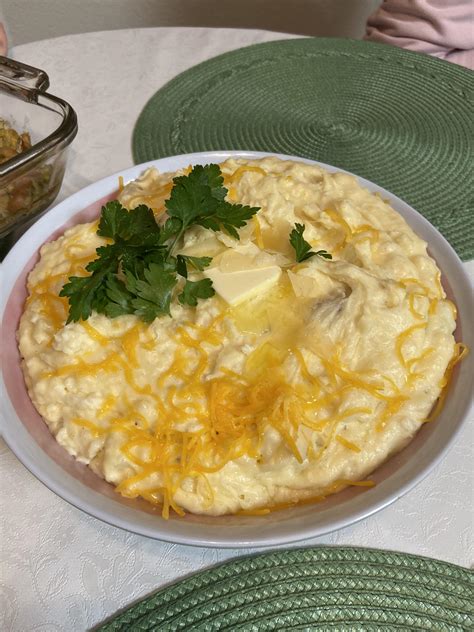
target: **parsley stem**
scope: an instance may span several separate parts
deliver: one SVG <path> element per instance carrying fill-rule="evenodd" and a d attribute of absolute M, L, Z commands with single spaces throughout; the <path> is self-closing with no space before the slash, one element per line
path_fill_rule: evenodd
<path fill-rule="evenodd" d="M 186 229 L 186 225 L 182 224 L 182 226 L 180 230 L 174 239 L 171 245 L 168 249 L 168 253 L 166 259 L 168 261 L 169 261 L 172 255 L 174 249 L 176 245 L 183 235 Z"/>

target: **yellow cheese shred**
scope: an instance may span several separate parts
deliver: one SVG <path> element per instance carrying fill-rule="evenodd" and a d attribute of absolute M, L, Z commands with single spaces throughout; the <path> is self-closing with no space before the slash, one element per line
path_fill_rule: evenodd
<path fill-rule="evenodd" d="M 434 347 L 430 347 L 426 349 L 417 357 L 415 357 L 407 361 L 406 362 L 406 366 L 408 369 L 410 374 L 413 375 L 412 370 L 413 366 L 427 358 L 428 356 L 434 352 Z"/>
<path fill-rule="evenodd" d="M 95 437 L 98 437 L 108 432 L 108 427 L 103 427 L 99 426 L 88 420 L 83 418 L 74 418 L 70 421 L 76 425 L 86 429 Z"/>
<path fill-rule="evenodd" d="M 67 316 L 67 307 L 64 302 L 64 300 L 56 295 L 49 292 L 42 292 L 37 294 L 33 292 L 30 296 L 30 300 L 37 300 L 40 306 L 40 311 L 52 325 L 55 333 L 64 326 Z"/>
<path fill-rule="evenodd" d="M 415 305 L 415 300 L 420 297 L 427 297 L 425 296 L 427 295 L 414 292 L 409 294 L 409 307 L 410 311 L 415 318 L 421 320 L 422 320 L 426 317 L 423 314 L 416 310 Z"/>
<path fill-rule="evenodd" d="M 411 326 L 398 335 L 397 337 L 395 346 L 396 352 L 401 364 L 405 367 L 407 367 L 407 362 L 403 354 L 403 346 L 407 340 L 415 331 L 427 328 L 427 322 L 422 323 Z"/>
<path fill-rule="evenodd" d="M 244 165 L 239 167 L 229 176 L 227 176 L 227 180 L 232 183 L 236 182 L 237 180 L 241 178 L 243 174 L 247 172 L 256 173 L 264 176 L 268 175 L 266 171 L 260 167 L 248 165 Z"/>
<path fill-rule="evenodd" d="M 371 245 L 377 244 L 380 240 L 380 231 L 374 227 L 368 224 L 364 224 L 356 227 L 352 230 L 352 236 L 355 237 L 360 235 L 359 241 L 367 239 L 370 241 Z"/>
<path fill-rule="evenodd" d="M 342 436 L 340 435 L 336 435 L 336 440 L 342 445 L 348 449 L 353 451 L 357 453 L 361 452 L 361 448 L 357 446 L 357 445 L 350 441 L 349 441 Z"/>
<path fill-rule="evenodd" d="M 258 247 L 263 250 L 265 248 L 261 229 L 260 224 L 256 215 L 255 214 L 252 218 L 254 226 L 255 236 L 255 240 Z"/>
<path fill-rule="evenodd" d="M 102 346 L 106 346 L 109 342 L 109 338 L 100 333 L 99 331 L 90 324 L 89 320 L 83 321 L 81 319 L 80 324 L 88 334 L 88 335 Z"/>
<path fill-rule="evenodd" d="M 437 309 L 438 303 L 439 305 L 439 300 L 435 298 L 431 300 L 429 306 L 428 313 L 430 316 L 435 314 Z"/>
<path fill-rule="evenodd" d="M 136 367 L 138 366 L 137 352 L 137 348 L 140 336 L 140 335 L 144 330 L 144 325 L 142 322 L 138 322 L 138 323 L 126 332 L 123 336 L 121 341 L 122 347 L 125 353 L 127 359 L 131 366 Z"/>
<path fill-rule="evenodd" d="M 106 416 L 109 411 L 113 408 L 117 401 L 117 397 L 112 395 L 108 395 L 105 399 L 98 411 L 96 416 L 100 419 Z"/>
<path fill-rule="evenodd" d="M 439 397 L 431 413 L 424 421 L 424 423 L 428 423 L 434 420 L 440 413 L 444 405 L 446 397 L 448 392 L 448 388 L 454 368 L 462 359 L 468 355 L 469 349 L 463 342 L 457 342 L 454 346 L 453 354 L 449 362 L 442 379 L 438 385 L 442 389 Z"/>
<path fill-rule="evenodd" d="M 423 290 L 426 295 L 430 294 L 429 293 L 429 289 L 416 278 L 412 277 L 407 277 L 399 280 L 398 283 L 403 287 L 410 287 L 408 286 L 413 285 L 417 286 Z"/>

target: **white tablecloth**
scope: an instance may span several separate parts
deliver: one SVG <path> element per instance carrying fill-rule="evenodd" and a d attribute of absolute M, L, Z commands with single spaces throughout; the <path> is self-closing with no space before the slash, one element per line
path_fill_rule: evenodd
<path fill-rule="evenodd" d="M 0 629 L 7 631 L 82 631 L 91 627 L 125 606 L 172 581 L 205 567 L 249 551 L 194 548 L 155 541 L 119 530 L 86 515 L 57 497 L 33 477 L 16 459 L 0 438 L 1 538 L 0 608 Z M 12 51 L 15 58 L 45 70 L 50 76 L 51 92 L 69 101 L 77 111 L 80 131 L 73 144 L 65 180 L 58 201 L 96 180 L 132 165 L 131 130 L 142 108 L 155 91 L 180 72 L 210 57 L 242 46 L 292 36 L 260 31 L 221 29 L 154 28 L 69 36 L 20 46 Z M 396 503 L 368 519 L 332 534 L 300 543 L 368 546 L 419 554 L 468 566 L 473 563 L 474 552 L 472 496 L 473 414 L 470 422 L 442 464 L 423 482 Z M 474 267 L 472 262 L 466 266 L 473 277 Z"/>

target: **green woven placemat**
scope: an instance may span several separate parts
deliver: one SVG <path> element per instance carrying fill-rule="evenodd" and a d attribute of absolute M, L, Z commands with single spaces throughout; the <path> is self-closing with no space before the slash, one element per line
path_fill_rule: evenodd
<path fill-rule="evenodd" d="M 133 136 L 134 159 L 137 163 L 166 156 L 198 151 L 226 149 L 245 149 L 283 153 L 310 158 L 349 170 L 386 188 L 402 198 L 420 212 L 445 235 L 462 259 L 474 257 L 474 204 L 472 170 L 474 127 L 472 114 L 474 73 L 459 66 L 393 47 L 361 41 L 312 38 L 278 41 L 250 46 L 217 57 L 194 67 L 176 77 L 153 96 L 139 117 Z"/>
<path fill-rule="evenodd" d="M 98 629 L 103 632 L 198 630 L 251 630 L 260 631 L 297 629 L 314 630 L 424 630 L 449 631 L 474 629 L 474 573 L 455 565 L 417 556 L 378 550 L 338 547 L 317 547 L 274 552 L 236 559 L 187 578 L 138 603 Z"/>

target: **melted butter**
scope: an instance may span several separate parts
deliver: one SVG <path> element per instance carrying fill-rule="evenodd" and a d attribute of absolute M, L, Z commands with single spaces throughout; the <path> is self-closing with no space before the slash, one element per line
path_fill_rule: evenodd
<path fill-rule="evenodd" d="M 297 506 L 301 506 L 314 504 L 322 502 L 329 496 L 340 491 L 349 486 L 362 487 L 370 488 L 375 486 L 374 480 L 355 481 L 340 479 L 330 485 L 319 494 L 310 496 L 299 500 L 272 504 L 270 506 L 240 511 L 236 513 L 239 515 L 266 515 L 275 511 L 279 511 Z"/>
<path fill-rule="evenodd" d="M 351 232 L 351 236 L 360 236 L 359 241 L 364 239 L 368 239 L 372 245 L 378 243 L 380 239 L 380 231 L 376 229 L 370 225 L 365 224 L 354 228 Z M 346 231 L 346 236 L 348 236 L 347 233 L 347 228 Z"/>
<path fill-rule="evenodd" d="M 292 287 L 287 274 L 283 273 L 278 282 L 272 289 L 256 299 L 251 299 L 229 309 L 228 316 L 232 319 L 239 330 L 244 333 L 253 333 L 261 336 L 267 334 L 271 337 L 273 345 L 282 348 L 287 349 L 295 343 L 302 324 L 309 316 L 311 309 L 311 300 L 295 297 Z"/>
<path fill-rule="evenodd" d="M 352 230 L 350 226 L 338 212 L 333 208 L 328 208 L 323 211 L 327 215 L 337 224 L 341 227 L 345 235 L 346 240 L 352 238 Z"/>

